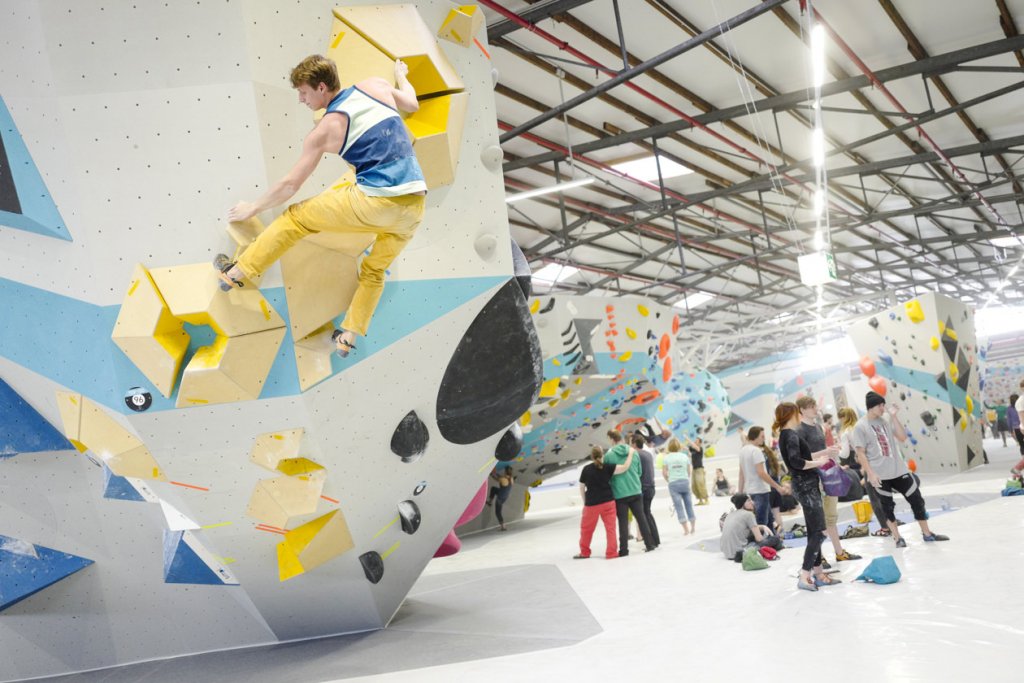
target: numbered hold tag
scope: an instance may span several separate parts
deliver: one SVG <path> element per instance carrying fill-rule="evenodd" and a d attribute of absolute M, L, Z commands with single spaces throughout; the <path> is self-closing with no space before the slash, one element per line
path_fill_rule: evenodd
<path fill-rule="evenodd" d="M 139 412 L 145 411 L 153 404 L 152 394 L 141 387 L 132 387 L 126 393 L 124 399 L 127 407 L 134 411 Z"/>

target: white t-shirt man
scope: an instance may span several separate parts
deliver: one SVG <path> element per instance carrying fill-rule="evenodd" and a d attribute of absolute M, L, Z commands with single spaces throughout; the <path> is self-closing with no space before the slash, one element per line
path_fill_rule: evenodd
<path fill-rule="evenodd" d="M 761 448 L 752 444 L 747 444 L 740 450 L 739 461 L 743 474 L 744 488 L 743 493 L 752 494 L 758 494 L 769 493 L 771 489 L 770 485 L 759 476 L 756 465 L 760 464 L 766 467 L 766 458 Z"/>
<path fill-rule="evenodd" d="M 909 471 L 896 449 L 896 444 L 888 421 L 883 418 L 871 419 L 865 416 L 858 421 L 852 433 L 850 441 L 853 448 L 864 448 L 865 454 L 872 471 L 882 480 L 896 479 Z"/>

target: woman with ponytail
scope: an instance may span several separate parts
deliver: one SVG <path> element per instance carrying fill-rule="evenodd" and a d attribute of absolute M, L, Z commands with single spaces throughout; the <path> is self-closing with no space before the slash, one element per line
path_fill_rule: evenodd
<path fill-rule="evenodd" d="M 796 430 L 801 420 L 800 410 L 796 404 L 787 402 L 777 406 L 775 410 L 775 421 L 771 430 L 779 435 L 779 446 L 782 457 L 791 473 L 794 493 L 803 509 L 807 541 L 798 583 L 799 590 L 816 591 L 818 587 L 839 583 L 838 579 L 832 579 L 823 573 L 821 547 L 826 526 L 818 476 L 816 469 L 827 463 L 839 451 L 839 447 L 831 447 L 817 458 L 813 458 L 809 446 L 800 437 Z"/>

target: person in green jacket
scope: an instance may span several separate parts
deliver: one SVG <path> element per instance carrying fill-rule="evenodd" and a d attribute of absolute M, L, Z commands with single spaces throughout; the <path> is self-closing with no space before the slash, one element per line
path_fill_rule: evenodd
<path fill-rule="evenodd" d="M 611 486 L 615 500 L 619 531 L 619 558 L 628 555 L 628 537 L 629 514 L 631 511 L 638 524 L 648 552 L 658 548 L 651 541 L 652 537 L 643 508 L 640 457 L 634 457 L 630 466 L 627 470 L 612 477 Z M 623 442 L 623 435 L 617 430 L 610 430 L 606 434 L 612 445 L 604 457 L 604 463 L 613 467 L 625 463 L 630 453 L 630 446 Z"/>

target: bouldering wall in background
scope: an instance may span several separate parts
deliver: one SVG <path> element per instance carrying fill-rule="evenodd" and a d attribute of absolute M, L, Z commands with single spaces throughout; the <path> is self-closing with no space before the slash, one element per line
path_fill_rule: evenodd
<path fill-rule="evenodd" d="M 521 451 L 497 467 L 511 467 L 517 476 L 516 487 L 502 513 L 507 521 L 523 517 L 525 488 L 563 471 L 577 467 L 588 456 L 591 446 L 609 447 L 605 432 L 614 428 L 627 435 L 646 424 L 657 433 L 666 430 L 676 436 L 690 438 L 700 436 L 711 445 L 724 433 L 730 418 L 730 401 L 720 381 L 708 371 L 678 367 L 679 352 L 675 340 L 680 321 L 674 310 L 637 296 L 613 298 L 561 295 L 537 295 L 529 303 L 540 341 L 544 365 L 544 382 L 536 402 L 518 421 L 523 434 Z M 463 532 L 496 524 L 494 516 L 485 510 L 481 518 L 459 528 Z"/>
<path fill-rule="evenodd" d="M 540 348 L 510 249 L 486 37 L 472 17 L 447 22 L 451 4 L 432 0 L 403 5 L 303 0 L 289 4 L 204 2 L 154 5 L 24 2 L 7 10 L 0 52 L 0 131 L 6 156 L 24 165 L 0 187 L 0 435 L 0 641 L 16 644 L 0 662 L 0 679 L 45 676 L 176 655 L 383 627 L 479 490 L 508 431 L 533 402 L 542 375 Z M 331 355 L 330 332 L 346 309 L 365 242 L 311 238 L 246 291 L 219 292 L 210 259 L 253 238 L 259 222 L 225 228 L 224 214 L 237 200 L 255 198 L 291 167 L 313 122 L 286 79 L 291 67 L 313 52 L 338 59 L 345 84 L 370 75 L 389 76 L 396 56 L 406 60 L 423 106 L 407 123 L 430 180 L 426 216 L 411 243 L 392 265 L 369 334 L 345 361 Z M 325 158 L 295 200 L 345 181 L 345 163 Z"/>
<path fill-rule="evenodd" d="M 908 430 L 909 440 L 900 446 L 905 458 L 914 460 L 919 472 L 958 472 L 982 464 L 981 401 L 978 354 L 972 310 L 958 301 L 938 294 L 929 293 L 883 311 L 851 326 L 849 333 L 861 357 L 860 367 L 871 389 L 884 395 L 888 403 L 899 405 L 901 420 Z"/>

